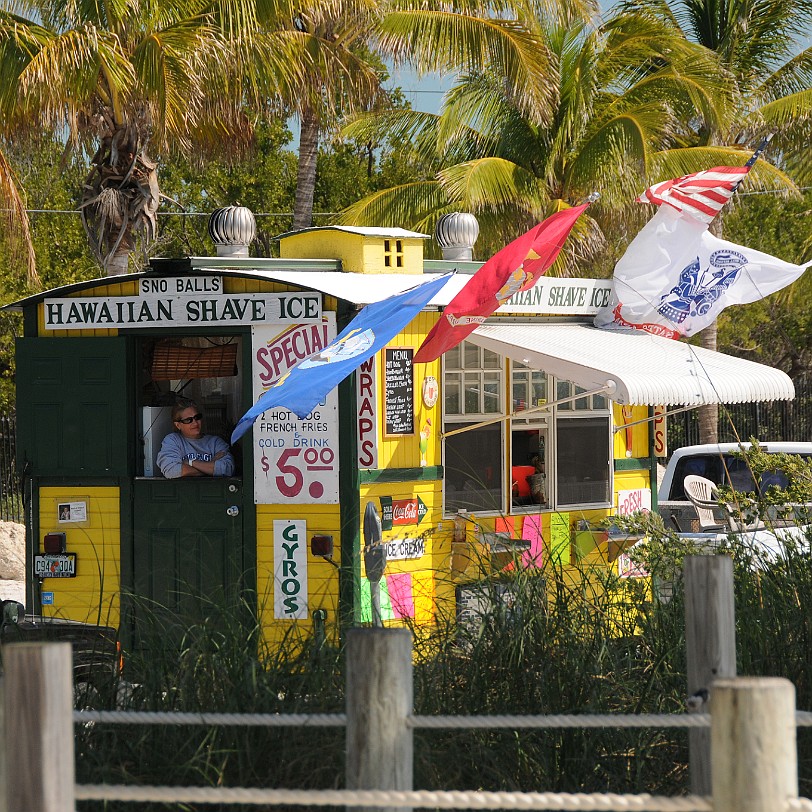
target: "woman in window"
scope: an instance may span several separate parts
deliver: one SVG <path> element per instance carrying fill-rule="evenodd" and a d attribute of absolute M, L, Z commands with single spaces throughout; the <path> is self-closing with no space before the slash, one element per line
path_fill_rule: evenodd
<path fill-rule="evenodd" d="M 235 469 L 234 459 L 225 440 L 215 435 L 205 435 L 202 430 L 203 415 L 193 401 L 183 398 L 177 400 L 172 409 L 172 420 L 176 430 L 164 438 L 156 461 L 165 478 L 176 478 L 192 476 L 232 476 Z"/>

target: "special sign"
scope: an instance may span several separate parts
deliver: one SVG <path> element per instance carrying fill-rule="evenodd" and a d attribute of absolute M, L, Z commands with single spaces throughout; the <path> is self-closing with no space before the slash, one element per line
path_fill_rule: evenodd
<path fill-rule="evenodd" d="M 139 279 L 140 295 L 127 297 L 52 298 L 44 301 L 45 329 L 78 330 L 92 328 L 119 328 L 190 327 L 255 324 L 273 322 L 285 324 L 315 322 L 322 320 L 321 294 L 314 292 L 302 292 L 226 294 L 223 290 L 222 278 L 214 276 L 191 277 L 147 277 Z"/>
<path fill-rule="evenodd" d="M 255 421 L 253 428 L 254 458 L 254 496 L 256 504 L 338 504 L 338 391 L 334 389 L 303 420 L 284 408 L 270 409 Z M 276 381 L 299 361 L 324 348 L 336 336 L 335 313 L 325 313 L 319 324 L 275 325 L 256 326 L 252 328 L 252 364 L 253 394 L 255 402 Z"/>

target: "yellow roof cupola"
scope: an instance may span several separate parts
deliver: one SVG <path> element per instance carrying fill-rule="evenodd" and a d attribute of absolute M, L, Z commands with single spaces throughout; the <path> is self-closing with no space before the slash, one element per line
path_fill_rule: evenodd
<path fill-rule="evenodd" d="M 343 272 L 370 274 L 398 273 L 403 274 L 423 274 L 423 242 L 429 235 L 394 227 L 363 227 L 330 225 L 287 232 L 280 236 L 280 258 L 287 259 L 324 258 L 341 260 Z"/>

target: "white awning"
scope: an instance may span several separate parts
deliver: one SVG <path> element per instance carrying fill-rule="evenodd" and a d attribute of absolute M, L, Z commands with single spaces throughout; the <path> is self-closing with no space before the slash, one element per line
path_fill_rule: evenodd
<path fill-rule="evenodd" d="M 644 332 L 603 330 L 585 324 L 545 324 L 511 323 L 507 324 L 486 324 L 476 329 L 468 338 L 474 343 L 532 367 L 573 382 L 587 390 L 606 387 L 608 397 L 620 404 L 680 406 L 697 406 L 714 403 L 735 403 L 793 399 L 795 395 L 793 383 L 785 373 L 764 365 L 696 347 L 685 342 L 655 336 Z"/>

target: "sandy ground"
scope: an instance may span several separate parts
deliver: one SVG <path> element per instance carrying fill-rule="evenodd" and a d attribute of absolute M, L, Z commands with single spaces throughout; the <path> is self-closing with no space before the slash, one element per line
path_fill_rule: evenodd
<path fill-rule="evenodd" d="M 10 599 L 25 603 L 25 588 L 24 584 L 25 570 L 24 558 L 25 544 L 25 530 L 24 525 L 7 522 L 0 522 L 0 599 Z"/>

